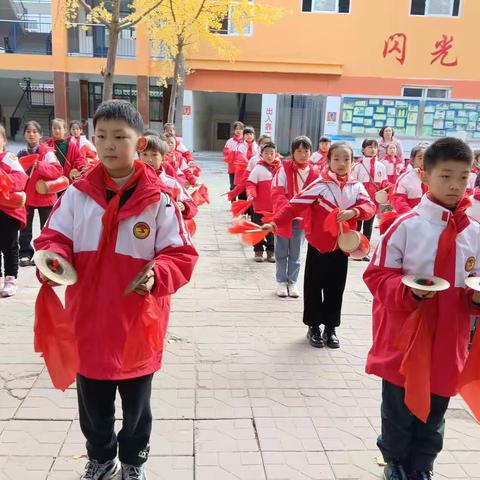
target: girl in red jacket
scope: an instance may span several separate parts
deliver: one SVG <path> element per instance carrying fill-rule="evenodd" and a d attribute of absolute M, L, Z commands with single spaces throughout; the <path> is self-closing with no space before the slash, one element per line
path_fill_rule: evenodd
<path fill-rule="evenodd" d="M 0 202 L 0 296 L 5 297 L 13 296 L 17 290 L 17 284 L 16 280 L 18 273 L 18 238 L 19 230 L 25 227 L 26 221 L 26 211 L 25 207 L 17 208 L 11 208 L 4 206 Z M 28 178 L 18 160 L 17 157 L 5 149 L 7 139 L 4 127 L 0 125 L 0 196 L 2 199 L 9 198 L 12 192 L 23 192 Z M 3 272 L 1 262 L 1 255 L 3 256 Z"/>
<path fill-rule="evenodd" d="M 35 154 L 39 157 L 26 172 L 29 177 L 26 188 L 26 192 L 27 222 L 26 226 L 20 233 L 19 243 L 20 247 L 20 267 L 32 265 L 32 258 L 34 250 L 31 244 L 32 238 L 32 228 L 35 210 L 37 210 L 40 221 L 40 228 L 43 228 L 57 199 L 57 194 L 39 194 L 36 190 L 35 185 L 40 180 L 50 181 L 58 179 L 63 173 L 63 169 L 56 157 L 53 148 L 40 144 L 42 133 L 42 127 L 35 121 L 30 121 L 25 124 L 24 133 L 25 140 L 27 141 L 27 149 L 21 150 L 18 154 L 19 159 L 29 155 Z"/>
<path fill-rule="evenodd" d="M 115 478 L 121 467 L 123 480 L 146 480 L 145 463 L 148 459 L 152 419 L 150 402 L 153 374 L 160 368 L 170 305 L 170 296 L 190 280 L 198 255 L 184 226 L 179 209 L 165 190 L 153 169 L 135 160 L 138 140 L 143 131 L 143 119 L 128 101 L 114 100 L 102 103 L 96 112 L 93 121 L 97 150 L 100 162 L 84 176 L 73 183 L 59 200 L 39 238 L 35 242 L 36 249 L 46 249 L 62 256 L 75 266 L 79 281 L 67 288 L 65 298 L 66 310 L 74 327 L 79 355 L 77 382 L 80 427 L 87 439 L 88 461 L 83 479 Z M 115 432 L 115 400 L 117 389 L 122 400 L 123 426 L 117 438 Z M 132 341 L 144 356 L 140 361 L 127 361 L 125 345 Z M 133 292 L 125 294 L 127 288 L 136 275 L 153 261 L 153 265 Z M 153 317 L 156 327 L 155 342 L 144 343 Z M 154 311 L 149 314 L 145 307 L 147 300 Z"/>
<path fill-rule="evenodd" d="M 237 120 L 233 125 L 234 135 L 226 143 L 223 150 L 223 154 L 224 160 L 227 165 L 227 169 L 229 178 L 230 191 L 234 189 L 235 166 L 234 161 L 240 145 L 244 142 L 243 133 L 245 127 L 243 123 Z"/>
<path fill-rule="evenodd" d="M 52 120 L 51 129 L 52 137 L 45 140 L 45 144 L 50 147 L 54 148 L 56 157 L 63 168 L 64 175 L 72 181 L 79 177 L 87 168 L 87 163 L 85 157 L 81 152 L 79 148 L 75 142 L 71 142 L 69 137 L 67 135 L 67 125 L 64 119 L 56 118 Z"/>
<path fill-rule="evenodd" d="M 385 167 L 388 181 L 392 184 L 394 184 L 405 167 L 405 163 L 400 157 L 397 152 L 397 147 L 396 143 L 392 143 L 388 144 L 386 154 L 381 160 L 381 162 Z"/>
<path fill-rule="evenodd" d="M 272 141 L 263 145 L 260 154 L 260 160 L 253 169 L 248 178 L 246 186 L 247 200 L 253 203 L 253 212 L 252 221 L 262 226 L 262 217 L 265 212 L 272 212 L 273 210 L 271 187 L 273 177 L 280 166 L 280 162 L 276 157 L 276 146 Z M 265 239 L 254 246 L 254 258 L 256 262 L 264 262 L 263 254 L 265 249 L 268 262 L 275 263 L 274 250 L 274 235 L 270 232 Z"/>
<path fill-rule="evenodd" d="M 305 188 L 311 184 L 319 175 L 320 169 L 311 163 L 312 142 L 305 136 L 299 136 L 292 141 L 291 150 L 292 159 L 283 162 L 272 182 L 272 196 L 274 212 L 278 212 Z M 298 298 L 300 295 L 297 285 L 301 262 L 301 252 L 305 237 L 303 221 L 298 217 L 288 224 L 278 226 L 275 232 L 275 246 L 276 266 L 277 296 L 283 298 L 287 297 Z"/>
<path fill-rule="evenodd" d="M 353 149 L 346 143 L 335 143 L 330 148 L 327 159 L 328 170 L 295 197 L 274 216 L 273 227 L 291 224 L 293 218 L 304 217 L 306 223 L 305 227 L 308 249 L 305 267 L 304 290 L 304 308 L 303 321 L 308 327 L 307 339 L 313 347 L 323 347 L 325 343 L 329 348 L 340 348 L 340 343 L 336 334 L 336 328 L 340 325 L 343 296 L 347 276 L 348 256 L 338 248 L 337 237 L 325 230 L 325 222 L 331 212 L 337 211 L 336 222 L 348 222 L 351 229 L 355 229 L 359 220 L 367 220 L 375 215 L 375 206 L 362 183 L 350 178 L 353 155 Z M 325 326 L 323 333 L 319 330 L 321 323 Z M 265 225 L 264 229 L 269 229 L 273 225 Z"/>
<path fill-rule="evenodd" d="M 197 186 L 197 178 L 193 174 L 187 164 L 185 159 L 180 152 L 176 150 L 176 137 L 170 134 L 165 135 L 169 151 L 165 160 L 174 168 L 175 174 L 180 183 L 184 186 L 186 186 L 187 182 L 192 186 Z"/>

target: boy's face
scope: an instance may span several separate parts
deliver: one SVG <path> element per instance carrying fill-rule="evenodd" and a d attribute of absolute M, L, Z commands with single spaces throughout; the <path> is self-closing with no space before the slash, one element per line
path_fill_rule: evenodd
<path fill-rule="evenodd" d="M 168 148 L 169 146 L 169 151 L 170 153 L 174 151 L 176 147 L 176 142 L 175 138 L 171 137 L 170 136 L 167 140 Z"/>
<path fill-rule="evenodd" d="M 234 136 L 238 137 L 242 137 L 243 135 L 243 129 L 241 127 L 237 126 L 234 130 Z"/>
<path fill-rule="evenodd" d="M 341 146 L 340 148 L 335 148 L 331 155 L 329 162 L 329 166 L 330 170 L 340 176 L 345 176 L 350 172 L 352 163 L 352 155 L 350 150 Z"/>
<path fill-rule="evenodd" d="M 139 157 L 142 162 L 152 167 L 156 170 L 159 170 L 163 162 L 163 157 L 158 151 L 152 150 L 147 150 L 145 151 L 140 153 Z"/>
<path fill-rule="evenodd" d="M 276 150 L 272 148 L 268 147 L 262 150 L 261 155 L 262 160 L 269 164 L 273 163 L 276 157 Z"/>
<path fill-rule="evenodd" d="M 471 167 L 469 163 L 448 160 L 439 162 L 432 170 L 424 173 L 425 181 L 429 187 L 429 190 L 433 198 L 448 208 L 455 207 L 459 201 L 464 195 L 467 187 L 469 175 Z"/>
<path fill-rule="evenodd" d="M 131 172 L 136 154 L 136 147 L 139 136 L 140 135 L 123 120 L 113 120 L 99 119 L 96 125 L 95 132 L 95 143 L 99 159 L 104 165 L 110 175 L 116 177 L 126 176 Z"/>
<path fill-rule="evenodd" d="M 35 146 L 39 144 L 40 142 L 41 136 L 37 129 L 34 127 L 28 127 L 26 130 L 24 135 L 25 139 L 29 145 L 30 146 Z"/>
<path fill-rule="evenodd" d="M 64 124 L 60 122 L 53 122 L 52 125 L 52 135 L 54 139 L 64 139 L 66 134 L 66 129 Z"/>
<path fill-rule="evenodd" d="M 422 170 L 423 170 L 424 166 L 424 160 L 423 162 L 425 150 L 422 150 L 417 153 L 412 161 L 412 165 L 414 168 L 418 168 Z"/>
<path fill-rule="evenodd" d="M 311 155 L 311 150 L 302 146 L 301 146 L 294 151 L 293 156 L 294 161 L 298 163 L 307 163 Z"/>
<path fill-rule="evenodd" d="M 78 137 L 81 135 L 82 131 L 79 125 L 75 124 L 71 127 L 70 132 L 70 134 L 74 137 Z"/>
<path fill-rule="evenodd" d="M 377 147 L 376 145 L 369 145 L 363 149 L 363 153 L 365 157 L 374 157 L 377 153 L 378 148 Z"/>
<path fill-rule="evenodd" d="M 319 144 L 320 151 L 326 154 L 329 150 L 331 145 L 331 142 L 325 141 L 321 142 Z"/>
<path fill-rule="evenodd" d="M 253 133 L 248 133 L 244 134 L 244 139 L 247 143 L 251 143 L 253 142 L 255 137 Z"/>

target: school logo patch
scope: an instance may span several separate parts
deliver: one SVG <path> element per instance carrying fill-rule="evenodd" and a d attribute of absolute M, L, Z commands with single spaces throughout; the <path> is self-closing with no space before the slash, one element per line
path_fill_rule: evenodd
<path fill-rule="evenodd" d="M 472 256 L 468 258 L 465 265 L 465 271 L 467 272 L 471 272 L 474 268 L 476 264 L 476 258 L 473 256 Z"/>
<path fill-rule="evenodd" d="M 141 239 L 145 239 L 149 236 L 150 232 L 150 227 L 147 223 L 143 222 L 138 222 L 134 225 L 133 229 L 133 233 L 136 238 Z"/>

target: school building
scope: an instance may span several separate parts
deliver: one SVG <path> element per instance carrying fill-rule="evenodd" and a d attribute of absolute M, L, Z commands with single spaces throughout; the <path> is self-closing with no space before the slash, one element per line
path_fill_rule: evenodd
<path fill-rule="evenodd" d="M 353 141 L 368 135 L 376 137 L 380 126 L 389 124 L 395 127 L 397 136 L 411 143 L 452 133 L 461 135 L 474 143 L 480 140 L 480 77 L 476 42 L 480 4 L 479 0 L 260 0 L 286 9 L 284 17 L 273 25 L 250 24 L 240 36 L 228 18 L 219 34 L 229 36 L 241 53 L 234 63 L 219 59 L 211 47 L 205 45 L 186 59 L 193 72 L 187 77 L 183 123 L 185 142 L 195 150 L 220 149 L 230 134 L 230 122 L 239 119 L 254 126 L 259 133 L 271 132 L 284 152 L 292 137 L 303 132 L 316 141 L 322 133 Z M 102 98 L 102 70 L 107 50 L 108 31 L 102 26 L 90 24 L 80 15 L 76 24 L 67 30 L 62 13 L 62 0 L 0 0 L 0 118 L 12 136 L 18 135 L 24 121 L 34 117 L 46 125 L 53 116 L 89 120 Z M 161 58 L 156 58 L 145 29 L 121 31 L 117 60 L 114 96 L 134 102 L 152 128 L 159 128 L 165 119 L 169 89 L 160 87 L 155 76 Z"/>

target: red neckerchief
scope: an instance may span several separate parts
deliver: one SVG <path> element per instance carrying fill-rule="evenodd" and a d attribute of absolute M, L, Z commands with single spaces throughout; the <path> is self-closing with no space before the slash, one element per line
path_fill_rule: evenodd
<path fill-rule="evenodd" d="M 370 172 L 371 182 L 372 180 L 375 184 L 375 170 L 376 156 L 372 156 L 374 157 L 365 157 L 370 159 Z"/>
<path fill-rule="evenodd" d="M 342 190 L 343 190 L 349 179 L 349 175 L 347 174 L 343 176 L 340 176 L 334 172 L 330 170 L 328 170 L 324 176 L 327 180 L 332 180 L 339 185 L 341 191 Z"/>
<path fill-rule="evenodd" d="M 248 146 L 247 151 L 247 160 L 250 160 L 252 157 L 254 153 L 253 150 L 253 146 L 254 142 L 246 142 Z"/>
<path fill-rule="evenodd" d="M 74 139 L 79 149 L 80 147 L 80 136 L 76 137 L 74 137 Z"/>
<path fill-rule="evenodd" d="M 97 252 L 97 258 L 101 258 L 104 250 L 108 242 L 112 237 L 112 233 L 118 222 L 117 218 L 121 199 L 124 192 L 129 189 L 137 183 L 139 179 L 144 173 L 146 166 L 139 161 L 134 161 L 134 174 L 123 187 L 119 188 L 107 172 L 103 165 L 105 188 L 116 193 L 110 201 L 102 217 L 102 221 L 103 229 Z"/>
<path fill-rule="evenodd" d="M 281 162 L 277 159 L 276 159 L 270 164 L 269 164 L 263 160 L 261 160 L 256 164 L 262 165 L 274 175 L 280 167 L 281 166 Z"/>
<path fill-rule="evenodd" d="M 300 186 L 298 182 L 298 177 L 299 171 L 305 170 L 310 164 L 308 161 L 303 163 L 299 163 L 292 159 L 293 184 L 293 196 L 296 196 L 300 191 Z M 303 187 L 305 186 L 306 179 L 305 177 L 305 181 Z"/>
<path fill-rule="evenodd" d="M 234 141 L 237 143 L 242 143 L 243 139 L 243 136 L 233 136 L 232 139 Z"/>

